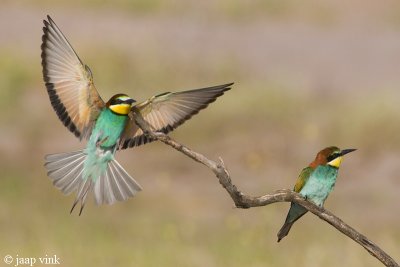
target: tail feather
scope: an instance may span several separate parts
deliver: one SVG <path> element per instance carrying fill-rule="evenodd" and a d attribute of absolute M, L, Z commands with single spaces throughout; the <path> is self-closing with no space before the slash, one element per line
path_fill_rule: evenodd
<path fill-rule="evenodd" d="M 89 192 L 93 191 L 97 205 L 106 204 L 112 204 L 118 201 L 123 201 L 133 196 L 137 193 L 142 190 L 141 186 L 130 176 L 116 160 L 109 161 L 105 172 L 98 177 L 83 177 L 86 157 L 86 154 L 83 150 L 74 152 L 47 155 L 45 158 L 45 166 L 48 172 L 48 176 L 52 179 L 53 185 L 67 195 L 76 190 L 76 197 L 70 212 L 72 212 L 76 206 L 80 201 L 81 205 L 79 215 L 81 214 L 86 202 Z"/>
<path fill-rule="evenodd" d="M 277 242 L 278 242 L 286 236 L 287 236 L 293 224 L 306 213 L 307 213 L 308 210 L 304 208 L 304 207 L 293 202 L 292 201 L 290 209 L 288 213 L 284 224 L 277 234 L 278 238 Z"/>
<path fill-rule="evenodd" d="M 106 204 L 112 204 L 117 201 L 123 201 L 133 196 L 138 192 L 142 190 L 142 188 L 123 168 L 116 160 L 109 161 L 109 165 L 106 171 L 96 183 L 94 189 L 95 198 L 97 205 Z"/>
<path fill-rule="evenodd" d="M 64 194 L 69 194 L 75 190 L 79 185 L 81 182 L 83 170 L 82 166 L 83 164 L 82 162 L 77 168 L 75 172 L 74 172 L 70 174 L 75 176 L 75 177 L 71 182 L 63 187 L 63 190 Z M 55 186 L 57 186 L 56 183 Z"/>
<path fill-rule="evenodd" d="M 48 168 L 48 173 L 53 177 L 62 177 L 66 176 L 70 172 L 74 170 L 79 163 L 83 163 L 83 161 L 85 157 L 84 155 L 81 156 L 68 159 L 68 161 L 64 160 L 59 160 L 65 162 L 48 162 L 50 163 L 45 166 Z"/>
<path fill-rule="evenodd" d="M 79 212 L 79 216 L 80 216 L 82 212 L 85 205 L 88 192 L 92 190 L 93 186 L 93 183 L 91 179 L 82 180 L 80 186 L 74 202 L 72 207 L 70 211 L 71 214 L 72 212 L 79 201 L 81 202 L 81 207 Z"/>
<path fill-rule="evenodd" d="M 67 164 L 67 163 L 72 161 L 75 159 L 84 155 L 82 150 L 78 151 L 65 153 L 51 154 L 45 156 L 46 164 L 47 169 L 51 170 L 55 170 L 60 168 Z"/>
<path fill-rule="evenodd" d="M 109 179 L 110 185 L 114 194 L 115 199 L 121 201 L 125 199 L 126 199 L 124 192 L 125 192 L 123 188 L 124 185 L 119 183 L 123 183 L 123 181 L 119 181 L 116 179 L 114 179 L 110 178 L 113 177 L 117 175 L 118 174 L 115 169 L 113 164 L 111 161 L 110 166 L 107 170 L 107 173 L 106 173 Z"/>
<path fill-rule="evenodd" d="M 84 161 L 86 156 L 82 151 L 75 151 L 77 152 L 64 153 L 47 155 L 45 158 L 46 161 L 45 166 L 48 171 L 48 175 L 53 181 L 53 185 L 67 195 L 78 188 L 79 184 L 82 179 L 82 174 L 84 165 Z"/>
<path fill-rule="evenodd" d="M 115 177 L 119 177 L 122 179 L 115 179 L 116 182 L 120 185 L 119 188 L 121 191 L 122 197 L 125 199 L 129 197 L 129 195 L 133 195 L 142 190 L 142 188 L 125 170 L 117 161 L 112 161 L 111 164 L 111 171 L 113 171 L 114 169 L 113 176 Z"/>
<path fill-rule="evenodd" d="M 285 222 L 281 229 L 279 231 L 277 235 L 278 237 L 278 241 L 276 242 L 280 242 L 285 236 L 287 236 L 293 224 L 293 222 L 288 222 L 290 223 Z"/>

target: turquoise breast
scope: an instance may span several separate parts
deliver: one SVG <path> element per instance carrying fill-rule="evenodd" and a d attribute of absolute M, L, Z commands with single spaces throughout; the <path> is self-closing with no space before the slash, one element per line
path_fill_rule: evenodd
<path fill-rule="evenodd" d="M 94 129 L 93 129 L 89 143 L 96 144 L 100 139 L 101 143 L 100 147 L 104 149 L 113 148 L 119 139 L 125 127 L 129 117 L 126 115 L 119 115 L 112 112 L 109 108 L 105 108 L 100 114 L 96 122 Z"/>
<path fill-rule="evenodd" d="M 338 172 L 338 169 L 328 165 L 324 166 L 325 165 L 319 165 L 310 176 L 307 182 L 303 187 L 300 192 L 301 195 L 311 201 L 320 206 L 323 206 L 324 203 L 329 194 L 333 189 L 335 184 Z"/>

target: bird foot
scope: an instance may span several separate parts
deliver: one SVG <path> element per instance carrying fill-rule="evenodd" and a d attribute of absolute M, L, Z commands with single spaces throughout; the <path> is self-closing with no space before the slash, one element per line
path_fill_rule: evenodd
<path fill-rule="evenodd" d="M 163 132 L 154 132 L 154 135 L 158 137 L 161 137 L 165 135 Z"/>

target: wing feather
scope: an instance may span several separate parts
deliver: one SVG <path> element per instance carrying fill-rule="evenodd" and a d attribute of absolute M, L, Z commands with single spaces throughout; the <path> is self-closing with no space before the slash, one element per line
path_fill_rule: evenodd
<path fill-rule="evenodd" d="M 298 193 L 299 193 L 304 186 L 307 181 L 309 178 L 311 174 L 314 170 L 312 167 L 305 167 L 300 174 L 294 187 L 294 191 Z"/>
<path fill-rule="evenodd" d="M 230 86 L 234 83 L 227 84 L 211 87 L 173 93 L 168 92 L 153 97 L 133 107 L 129 115 L 130 119 L 125 129 L 120 142 L 120 148 L 124 149 L 127 148 L 141 145 L 153 141 L 153 139 L 146 136 L 143 132 L 137 125 L 134 118 L 137 115 L 141 115 L 153 129 L 155 131 L 160 131 L 166 133 L 170 132 L 213 102 L 226 91 L 231 90 Z"/>
<path fill-rule="evenodd" d="M 43 76 L 52 106 L 59 118 L 68 129 L 81 139 L 90 135 L 94 123 L 105 104 L 99 95 L 93 83 L 93 78 L 89 67 L 83 64 L 66 38 L 51 18 L 48 16 L 44 23 L 41 50 L 43 72 Z"/>

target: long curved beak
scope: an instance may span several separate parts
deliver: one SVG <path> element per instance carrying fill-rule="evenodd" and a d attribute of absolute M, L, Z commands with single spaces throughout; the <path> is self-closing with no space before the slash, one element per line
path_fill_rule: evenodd
<path fill-rule="evenodd" d="M 357 150 L 358 149 L 345 149 L 341 151 L 341 156 L 345 156 L 344 155 Z"/>

